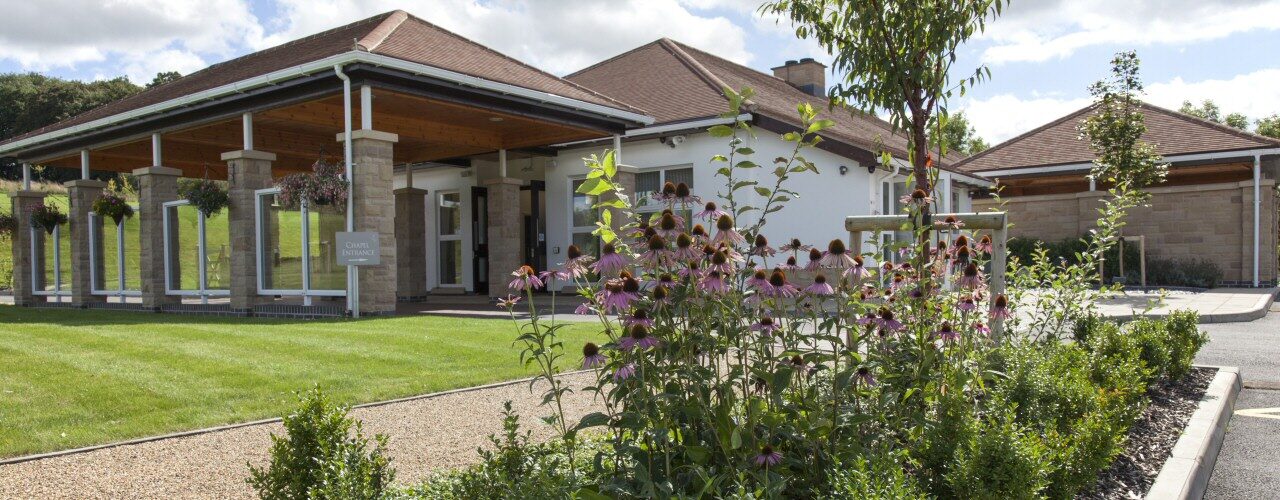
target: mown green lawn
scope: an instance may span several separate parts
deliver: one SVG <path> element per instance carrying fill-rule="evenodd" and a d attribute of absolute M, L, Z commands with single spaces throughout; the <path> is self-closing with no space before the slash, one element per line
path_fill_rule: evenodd
<path fill-rule="evenodd" d="M 296 404 L 294 393 L 317 384 L 342 403 L 355 404 L 518 378 L 533 374 L 519 363 L 514 324 L 508 320 L 466 319 L 420 316 L 377 319 L 320 321 L 220 318 L 108 311 L 44 310 L 0 306 L 0 458 L 56 450 L 203 427 L 279 416 Z M 576 323 L 560 331 L 568 352 L 565 363 L 576 363 L 579 345 L 600 335 L 598 326 Z M 500 411 L 500 401 L 493 401 L 494 411 Z"/>

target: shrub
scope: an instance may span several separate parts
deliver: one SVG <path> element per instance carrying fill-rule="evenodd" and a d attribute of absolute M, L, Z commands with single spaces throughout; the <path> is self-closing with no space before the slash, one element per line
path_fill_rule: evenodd
<path fill-rule="evenodd" d="M 1037 436 L 1021 427 L 1009 407 L 989 415 L 969 422 L 970 428 L 956 450 L 954 459 L 948 468 L 945 478 L 956 498 L 975 499 L 1025 499 L 1040 498 L 1042 491 L 1048 486 L 1051 467 L 1051 455 Z"/>
<path fill-rule="evenodd" d="M 1165 327 L 1168 337 L 1168 343 L 1170 363 L 1167 372 L 1170 379 L 1177 380 L 1189 373 L 1196 354 L 1209 340 L 1209 336 L 1198 327 L 1198 314 L 1193 311 L 1185 310 L 1172 312 L 1164 321 Z"/>
<path fill-rule="evenodd" d="M 206 217 L 210 217 L 229 205 L 229 193 L 218 182 L 207 179 L 197 181 L 181 184 L 181 195 L 187 199 L 189 203 L 202 213 Z"/>
<path fill-rule="evenodd" d="M 282 418 L 287 436 L 271 435 L 272 441 L 270 465 L 265 470 L 251 465 L 249 482 L 263 499 L 373 499 L 385 497 L 395 474 L 385 453 L 386 436 L 375 436 L 372 450 L 368 439 L 363 436 L 361 424 L 348 417 L 346 409 L 335 405 L 319 391 L 318 387 L 302 396 L 300 408 Z"/>
<path fill-rule="evenodd" d="M 17 227 L 17 219 L 11 214 L 0 213 L 0 237 L 11 237 Z"/>
<path fill-rule="evenodd" d="M 1148 253 L 1146 265 L 1147 286 L 1174 286 L 1204 288 L 1214 288 L 1222 279 L 1223 273 L 1220 267 L 1212 261 L 1204 259 L 1171 259 L 1155 257 Z M 1024 264 L 1032 261 L 1036 248 L 1044 247 L 1051 262 L 1079 263 L 1078 255 L 1089 249 L 1087 238 L 1070 238 L 1054 242 L 1048 242 L 1032 238 L 1015 238 L 1008 241 L 1007 250 L 1010 258 L 1016 258 Z M 1124 247 L 1124 269 L 1125 283 L 1131 287 L 1141 284 L 1140 254 L 1137 245 L 1127 243 Z M 1118 246 L 1109 249 L 1105 254 L 1104 268 L 1108 281 L 1120 273 Z"/>
<path fill-rule="evenodd" d="M 93 204 L 92 209 L 98 216 L 111 219 L 118 226 L 126 219 L 134 216 L 134 210 L 123 197 L 115 193 L 107 192 L 98 198 Z"/>
<path fill-rule="evenodd" d="M 1198 315 L 1191 311 L 1175 311 L 1165 319 L 1141 318 L 1122 327 L 1111 321 L 1098 321 L 1081 326 L 1086 340 L 1083 344 L 1096 355 L 1101 362 L 1121 367 L 1129 356 L 1135 356 L 1142 362 L 1142 377 L 1147 384 L 1160 380 L 1178 380 L 1190 371 L 1195 356 L 1209 339 L 1198 327 Z"/>
<path fill-rule="evenodd" d="M 869 456 L 860 456 L 847 463 L 839 462 L 833 463 L 827 473 L 830 482 L 811 495 L 816 498 L 843 499 L 922 499 L 929 498 L 913 476 L 907 473 L 909 457 L 901 450 L 896 451 L 877 451 Z"/>

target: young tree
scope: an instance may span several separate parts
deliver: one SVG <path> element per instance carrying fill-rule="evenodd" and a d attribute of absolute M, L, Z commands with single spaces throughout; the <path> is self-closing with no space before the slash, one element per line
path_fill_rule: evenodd
<path fill-rule="evenodd" d="M 927 193 L 932 192 L 927 136 L 931 120 L 935 115 L 946 116 L 947 99 L 990 76 L 989 70 L 981 66 L 952 85 L 951 72 L 959 45 L 984 29 L 987 19 L 1000 14 L 1006 0 L 960 0 L 929 2 L 898 0 L 774 0 L 761 7 L 762 11 L 786 16 L 795 25 L 797 37 L 816 40 L 833 58 L 833 70 L 844 77 L 830 90 L 830 97 L 866 112 L 884 110 L 892 126 L 907 131 L 911 149 L 909 154 L 916 187 Z"/>
<path fill-rule="evenodd" d="M 945 150 L 953 150 L 968 155 L 975 154 L 989 148 L 989 144 L 979 136 L 968 120 L 963 111 L 960 111 L 941 118 L 941 126 L 937 125 L 938 117 L 930 127 L 934 133 L 929 135 L 929 146 L 934 150 L 941 148 Z"/>
<path fill-rule="evenodd" d="M 1273 115 L 1259 119 L 1255 121 L 1256 128 L 1255 133 L 1265 136 L 1280 139 L 1280 114 L 1271 114 Z"/>

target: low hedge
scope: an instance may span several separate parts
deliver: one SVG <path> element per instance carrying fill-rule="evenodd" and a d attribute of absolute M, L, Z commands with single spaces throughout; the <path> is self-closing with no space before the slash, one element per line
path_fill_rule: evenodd
<path fill-rule="evenodd" d="M 1222 281 L 1223 271 L 1215 262 L 1205 259 L 1172 259 L 1157 257 L 1148 253 L 1146 264 L 1147 286 L 1170 286 L 1204 288 L 1214 288 Z M 1084 238 L 1070 238 L 1054 242 L 1049 242 L 1033 238 L 1012 238 L 1007 245 L 1008 256 L 1024 263 L 1030 263 L 1037 248 L 1043 247 L 1052 262 L 1078 263 L 1077 255 L 1087 250 L 1088 246 Z M 1124 244 L 1125 282 L 1129 285 L 1141 284 L 1140 258 L 1139 247 L 1135 244 Z M 1113 246 L 1105 255 L 1104 269 L 1109 281 L 1120 273 L 1119 246 Z"/>

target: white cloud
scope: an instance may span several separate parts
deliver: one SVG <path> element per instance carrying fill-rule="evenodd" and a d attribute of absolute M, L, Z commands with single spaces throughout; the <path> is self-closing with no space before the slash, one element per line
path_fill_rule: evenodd
<path fill-rule="evenodd" d="M 1195 82 L 1188 82 L 1179 77 L 1171 80 L 1147 85 L 1144 100 L 1161 107 L 1177 109 L 1185 99 L 1198 103 L 1206 98 L 1215 101 L 1225 113 L 1242 112 L 1252 120 L 1280 112 L 1280 87 L 1274 84 L 1280 80 L 1280 68 L 1270 68 L 1236 76 L 1229 79 L 1206 80 Z M 963 109 L 979 135 L 993 144 L 1001 142 L 1088 105 L 1092 99 L 1087 97 L 1069 98 L 1054 96 L 1035 96 L 1023 98 L 1010 94 L 1002 94 L 984 99 L 968 99 L 957 109 Z"/>
<path fill-rule="evenodd" d="M 161 63 L 174 63 L 173 69 L 193 70 L 203 66 L 202 53 L 221 58 L 234 54 L 244 41 L 261 38 L 261 29 L 245 0 L 209 0 L 176 2 L 164 0 L 44 0 L 37 2 L 8 2 L 5 8 L 5 28 L 0 33 L 0 58 L 14 61 L 25 70 L 46 71 L 55 68 L 73 68 L 79 64 L 110 61 L 116 58 L 133 81 L 143 83 L 155 75 L 141 73 L 162 67 Z"/>
<path fill-rule="evenodd" d="M 1001 17 L 989 24 L 988 30 L 982 37 L 994 43 L 983 52 L 984 61 L 993 64 L 1024 61 L 1035 62 L 1064 58 L 1083 48 L 1108 44 L 1146 46 L 1158 44 L 1178 45 L 1223 38 L 1244 31 L 1280 29 L 1275 19 L 1280 18 L 1280 2 L 1273 0 L 1046 0 L 1036 2 L 1012 1 Z"/>
<path fill-rule="evenodd" d="M 281 43 L 393 9 L 401 8 L 428 21 L 550 72 L 563 75 L 661 37 L 668 37 L 702 48 L 739 63 L 750 63 L 752 56 L 746 47 L 747 32 L 725 17 L 691 11 L 683 2 L 675 0 L 633 0 L 610 2 L 583 0 L 560 1 L 542 0 L 503 0 L 494 2 L 426 0 L 407 2 L 400 0 L 282 0 L 281 11 L 289 23 L 260 41 L 258 48 Z"/>

